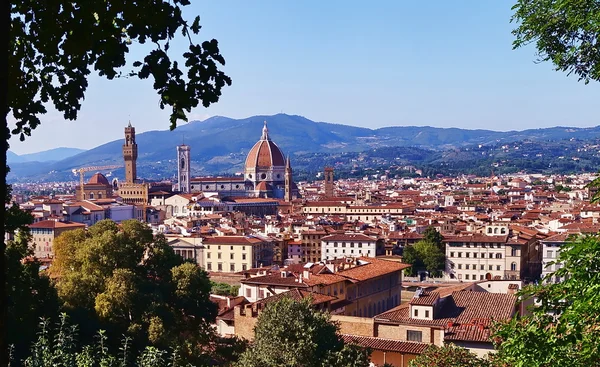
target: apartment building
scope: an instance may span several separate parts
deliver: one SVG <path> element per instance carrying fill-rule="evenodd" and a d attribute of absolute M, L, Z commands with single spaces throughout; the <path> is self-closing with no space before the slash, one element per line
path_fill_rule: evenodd
<path fill-rule="evenodd" d="M 309 230 L 305 230 L 300 232 L 301 252 L 301 262 L 305 263 L 307 262 L 311 262 L 315 263 L 321 261 L 321 242 L 322 238 L 330 234 L 327 230 L 323 229 L 311 229 Z"/>
<path fill-rule="evenodd" d="M 558 283 L 564 280 L 564 278 L 557 276 L 550 277 L 550 275 L 560 268 L 562 264 L 557 262 L 561 249 L 569 239 L 570 237 L 579 235 L 578 233 L 564 232 L 547 238 L 539 242 L 542 244 L 542 272 L 541 276 L 545 283 Z"/>
<path fill-rule="evenodd" d="M 374 258 L 361 257 L 340 259 L 325 263 L 296 265 L 276 269 L 258 276 L 241 280 L 240 295 L 245 297 L 252 303 L 268 297 L 286 292 L 292 289 L 298 289 L 334 297 L 330 307 L 331 313 L 365 317 L 370 317 L 396 306 L 400 303 L 400 297 L 402 277 L 402 271 L 410 265 Z"/>
<path fill-rule="evenodd" d="M 470 281 L 498 279 L 508 279 L 517 280 L 522 279 L 528 274 L 529 246 L 528 241 L 521 239 L 509 237 L 509 234 L 503 235 L 469 234 L 470 235 L 448 236 L 444 238 L 446 250 L 446 263 L 445 276 L 446 280 Z"/>
<path fill-rule="evenodd" d="M 52 258 L 54 255 L 53 248 L 54 240 L 61 234 L 68 231 L 78 229 L 83 229 L 87 226 L 82 223 L 49 220 L 45 220 L 29 225 L 32 236 L 29 245 L 34 251 L 34 256 L 38 258 Z"/>
<path fill-rule="evenodd" d="M 337 234 L 326 236 L 321 239 L 321 259 L 325 261 L 338 258 L 357 257 L 373 257 L 385 255 L 385 246 L 382 240 L 378 240 L 377 238 L 360 233 L 345 233 L 343 234 Z"/>
<path fill-rule="evenodd" d="M 247 270 L 256 267 L 267 266 L 273 264 L 273 242 L 247 236 L 218 236 L 206 238 L 203 242 L 204 248 L 204 259 L 205 269 L 209 272 L 224 272 L 233 273 Z"/>

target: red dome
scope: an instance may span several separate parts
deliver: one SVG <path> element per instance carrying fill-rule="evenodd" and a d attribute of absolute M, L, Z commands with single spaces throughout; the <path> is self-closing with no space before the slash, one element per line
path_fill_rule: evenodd
<path fill-rule="evenodd" d="M 266 182 L 264 181 L 262 181 L 257 185 L 255 190 L 260 191 L 267 192 L 272 190 L 272 186 Z"/>
<path fill-rule="evenodd" d="M 102 174 L 100 173 L 96 173 L 89 179 L 88 184 L 101 185 L 110 186 L 110 184 L 106 177 Z"/>
<path fill-rule="evenodd" d="M 285 159 L 283 154 L 278 146 L 270 140 L 265 122 L 261 139 L 254 145 L 248 154 L 245 165 L 246 169 L 257 168 L 269 168 L 274 166 L 278 166 L 282 167 L 285 166 Z"/>

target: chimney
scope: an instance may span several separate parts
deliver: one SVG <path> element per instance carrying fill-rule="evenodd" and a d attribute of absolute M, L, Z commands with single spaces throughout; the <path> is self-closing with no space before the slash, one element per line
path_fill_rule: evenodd
<path fill-rule="evenodd" d="M 281 271 L 281 278 L 286 278 L 287 276 L 287 272 L 285 271 Z"/>

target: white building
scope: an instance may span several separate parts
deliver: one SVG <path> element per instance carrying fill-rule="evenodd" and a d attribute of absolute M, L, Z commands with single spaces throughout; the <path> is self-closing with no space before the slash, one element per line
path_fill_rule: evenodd
<path fill-rule="evenodd" d="M 375 257 L 384 253 L 383 243 L 380 244 L 380 249 L 377 248 L 377 238 L 365 235 L 361 233 L 346 233 L 344 234 L 337 234 L 326 236 L 321 239 L 321 261 L 330 260 L 338 258 L 357 257 Z"/>
<path fill-rule="evenodd" d="M 544 279 L 559 268 L 563 265 L 559 263 L 551 264 L 558 259 L 561 248 L 567 241 L 569 236 L 574 235 L 573 233 L 564 232 L 547 238 L 541 241 L 542 247 L 542 274 L 541 276 L 545 283 L 558 283 L 564 280 L 560 277 L 554 277 L 550 279 Z"/>

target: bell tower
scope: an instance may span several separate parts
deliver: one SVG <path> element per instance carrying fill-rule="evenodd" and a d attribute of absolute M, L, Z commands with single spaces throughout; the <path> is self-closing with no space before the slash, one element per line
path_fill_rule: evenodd
<path fill-rule="evenodd" d="M 324 172 L 324 193 L 325 197 L 333 197 L 334 195 L 334 169 L 331 167 L 325 167 Z"/>
<path fill-rule="evenodd" d="M 289 156 L 286 160 L 285 175 L 284 173 L 285 179 L 285 186 L 284 199 L 287 203 L 292 201 L 292 170 L 290 161 Z"/>
<path fill-rule="evenodd" d="M 181 193 L 190 193 L 191 189 L 190 188 L 190 146 L 183 144 L 178 146 L 177 147 L 178 176 L 177 191 Z"/>
<path fill-rule="evenodd" d="M 138 149 L 137 144 L 135 140 L 135 129 L 129 121 L 128 125 L 125 129 L 125 144 L 123 144 L 122 148 L 125 165 L 125 183 L 135 183 L 137 179 L 137 165 L 136 163 L 138 155 Z"/>

